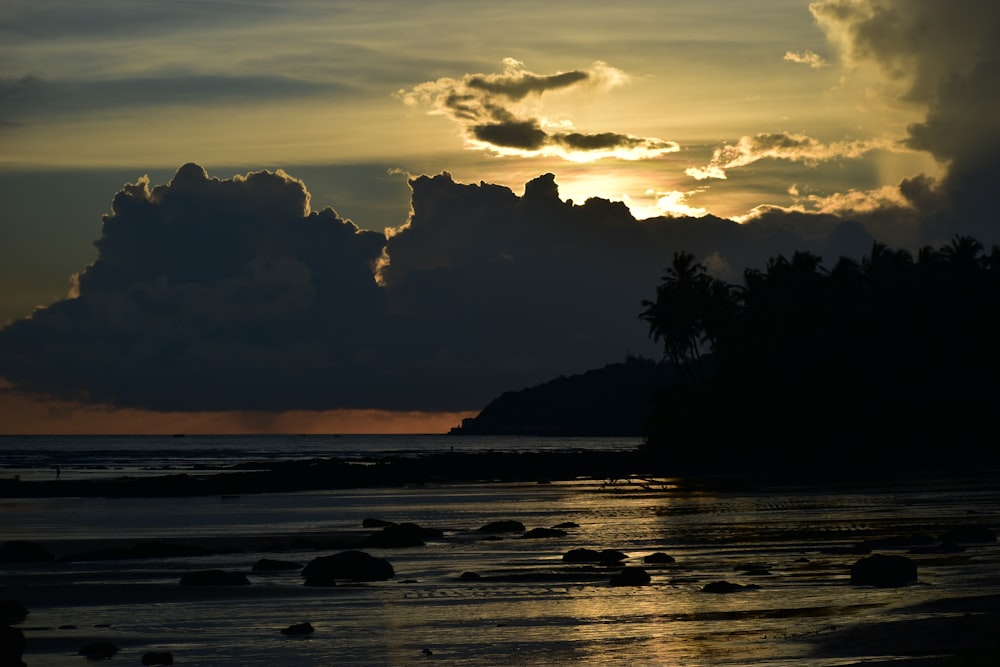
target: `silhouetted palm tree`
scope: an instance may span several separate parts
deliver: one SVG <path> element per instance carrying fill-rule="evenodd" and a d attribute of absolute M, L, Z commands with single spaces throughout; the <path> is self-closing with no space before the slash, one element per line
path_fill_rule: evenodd
<path fill-rule="evenodd" d="M 655 341 L 663 341 L 665 357 L 677 365 L 692 382 L 704 379 L 705 371 L 702 362 L 702 348 L 712 349 L 727 326 L 727 319 L 735 312 L 734 293 L 731 286 L 708 275 L 706 267 L 697 261 L 692 253 L 678 251 L 665 271 L 657 288 L 655 301 L 643 300 L 644 309 L 638 317 L 649 324 L 649 334 Z"/>

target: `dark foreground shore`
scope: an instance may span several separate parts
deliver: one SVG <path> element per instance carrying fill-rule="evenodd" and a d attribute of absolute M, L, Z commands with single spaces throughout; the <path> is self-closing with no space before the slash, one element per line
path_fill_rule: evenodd
<path fill-rule="evenodd" d="M 179 664 L 203 667 L 224 664 L 410 664 L 431 659 L 462 667 L 484 664 L 614 664 L 742 667 L 749 664 L 945 667 L 1000 664 L 1000 553 L 996 540 L 1000 503 L 994 472 L 980 471 L 963 475 L 829 473 L 824 476 L 752 473 L 695 477 L 661 475 L 637 455 L 569 452 L 538 454 L 452 452 L 359 462 L 303 460 L 245 468 L 215 468 L 127 479 L 56 480 L 10 484 L 62 497 L 4 500 L 6 539 L 33 542 L 51 555 L 24 563 L 24 544 L 6 544 L 6 552 L 23 555 L 0 566 L 0 600 L 20 600 L 31 613 L 18 627 L 27 639 L 26 664 L 68 666 L 84 661 L 78 653 L 88 642 L 107 641 L 121 648 L 109 665 L 135 665 L 146 652 L 171 651 Z M 350 549 L 369 551 L 393 564 L 395 576 L 385 581 L 306 586 L 301 569 L 312 560 Z M 910 559 L 919 568 L 915 583 L 886 588 L 852 582 L 851 570 L 871 551 Z M 183 575 L 213 570 L 244 575 L 250 585 L 182 586 Z M 432 540 L 390 542 L 383 520 L 436 531 Z M 578 549 L 617 549 L 625 558 L 612 564 L 568 561 L 564 556 Z M 611 578 L 626 568 L 643 569 L 650 579 L 616 586 Z M 317 630 L 307 639 L 285 637 L 279 630 L 308 620 Z M 294 570 L 254 570 L 261 560 L 293 562 Z M 490 534 L 484 525 L 519 521 L 512 533 Z M 729 583 L 725 592 L 708 589 L 717 582 Z M 654 553 L 671 558 L 646 561 Z"/>

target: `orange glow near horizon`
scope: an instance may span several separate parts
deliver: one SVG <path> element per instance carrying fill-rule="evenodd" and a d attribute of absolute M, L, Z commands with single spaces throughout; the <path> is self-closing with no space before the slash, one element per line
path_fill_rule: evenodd
<path fill-rule="evenodd" d="M 0 400 L 0 435 L 87 435 L 234 434 L 429 434 L 446 433 L 465 418 L 476 416 L 476 412 L 429 412 L 364 409 L 343 409 L 320 411 L 293 410 L 282 412 L 232 411 L 208 412 L 161 412 L 132 408 L 118 408 L 36 398 L 5 391 Z"/>

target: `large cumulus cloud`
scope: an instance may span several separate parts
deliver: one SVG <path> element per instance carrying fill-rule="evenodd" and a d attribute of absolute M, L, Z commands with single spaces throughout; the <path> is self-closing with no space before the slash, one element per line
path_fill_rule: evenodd
<path fill-rule="evenodd" d="M 321 407 L 332 398 L 352 408 L 352 396 L 339 385 L 339 379 L 364 373 L 364 349 L 371 339 L 357 334 L 379 331 L 371 324 L 380 311 L 383 296 L 371 273 L 384 244 L 382 234 L 362 231 L 330 209 L 311 212 L 305 185 L 283 173 L 262 172 L 226 180 L 210 178 L 200 166 L 184 165 L 169 184 L 150 189 L 147 178 L 126 187 L 114 197 L 112 213 L 105 217 L 98 258 L 79 275 L 76 298 L 58 302 L 2 330 L 2 374 L 22 388 L 60 397 L 164 409 Z"/>
<path fill-rule="evenodd" d="M 77 276 L 77 293 L 0 330 L 0 375 L 17 388 L 59 398 L 162 410 L 265 410 L 355 408 L 402 410 L 476 410 L 498 393 L 623 359 L 628 354 L 657 354 L 636 314 L 675 250 L 690 250 L 733 281 L 742 269 L 777 253 L 809 248 L 830 255 L 867 248 L 871 238 L 832 215 L 824 218 L 825 234 L 788 225 L 740 224 L 714 217 L 635 219 L 623 204 L 595 198 L 580 205 L 561 200 L 553 174 L 529 181 L 522 196 L 501 185 L 456 183 L 449 174 L 411 178 L 412 212 L 405 224 L 387 234 L 362 230 L 330 209 L 311 211 L 306 184 L 284 173 L 258 172 L 226 179 L 212 178 L 198 165 L 187 164 L 167 184 L 152 187 L 146 178 L 122 188 L 105 219 L 97 259 Z M 823 240 L 831 232 L 837 248 Z"/>
<path fill-rule="evenodd" d="M 1000 4 L 965 0 L 945 3 L 934 0 L 827 0 L 810 4 L 810 9 L 839 52 L 844 65 L 855 71 L 875 68 L 887 84 L 883 93 L 895 96 L 901 101 L 926 107 L 926 118 L 910 125 L 904 143 L 913 149 L 929 151 L 948 171 L 937 185 L 922 176 L 900 184 L 900 189 L 910 200 L 936 204 L 937 210 L 924 210 L 922 242 L 938 242 L 954 234 L 972 234 L 989 243 L 1000 241 L 994 191 L 1000 168 L 1000 66 Z"/>

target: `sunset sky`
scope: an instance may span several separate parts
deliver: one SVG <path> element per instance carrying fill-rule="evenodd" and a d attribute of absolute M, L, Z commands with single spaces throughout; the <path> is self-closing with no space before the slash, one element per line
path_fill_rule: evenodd
<path fill-rule="evenodd" d="M 32 2 L 8 0 L 0 8 L 0 324 L 0 432 L 436 432 L 457 424 L 499 393 L 622 360 L 627 354 L 658 355 L 636 315 L 675 250 L 691 250 L 718 276 L 737 282 L 744 268 L 798 248 L 835 258 L 866 253 L 874 240 L 909 249 L 971 233 L 987 245 L 1000 242 L 992 199 L 1000 152 L 1000 6 L 978 0 L 888 0 L 509 3 L 427 2 Z"/>

